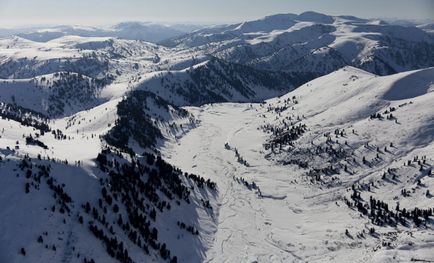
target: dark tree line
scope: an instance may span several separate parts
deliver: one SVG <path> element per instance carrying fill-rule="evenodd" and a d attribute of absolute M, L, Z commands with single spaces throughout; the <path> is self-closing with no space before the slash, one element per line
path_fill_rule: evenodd
<path fill-rule="evenodd" d="M 351 197 L 352 201 L 345 198 L 344 200 L 346 204 L 350 207 L 356 208 L 361 214 L 368 216 L 373 224 L 380 226 L 390 225 L 391 226 L 395 226 L 398 224 L 405 226 L 410 226 L 409 222 L 413 222 L 416 227 L 420 227 L 430 222 L 429 217 L 433 217 L 433 211 L 434 207 L 432 208 L 423 209 L 416 207 L 412 209 L 401 209 L 398 204 L 395 209 L 389 207 L 389 205 L 385 202 L 374 198 L 370 195 L 369 202 L 365 201 L 362 199 L 359 191 L 353 185 Z"/>
<path fill-rule="evenodd" d="M 24 108 L 15 104 L 11 104 L 0 102 L 0 117 L 4 119 L 8 119 L 13 120 L 18 122 L 24 126 L 33 127 L 40 130 L 42 136 L 45 132 L 49 132 L 51 130 L 48 124 L 49 118 L 42 114 L 29 109 Z"/>
<path fill-rule="evenodd" d="M 190 188 L 185 186 L 181 178 L 190 179 L 197 187 L 202 188 L 206 187 L 213 191 L 216 187 L 215 183 L 193 174 L 184 174 L 178 169 L 167 163 L 159 157 L 145 152 L 142 158 L 134 158 L 130 163 L 123 159 L 121 154 L 115 155 L 112 150 L 106 149 L 98 155 L 97 160 L 100 169 L 108 175 L 107 179 L 101 182 L 102 186 L 101 195 L 97 207 L 88 204 L 84 205 L 84 211 L 105 227 L 108 231 L 103 231 L 104 235 L 99 234 L 100 237 L 107 236 L 111 233 L 113 227 L 106 218 L 107 211 L 111 210 L 118 215 L 117 224 L 131 242 L 142 248 L 146 254 L 151 249 L 158 250 L 161 257 L 172 262 L 177 262 L 177 257 L 173 256 L 167 245 L 159 241 L 158 230 L 154 225 L 158 220 L 159 214 L 171 209 L 171 202 L 181 206 L 181 202 L 190 203 Z M 195 235 L 199 234 L 198 230 L 191 226 L 184 226 L 185 229 Z M 208 200 L 201 200 L 206 204 L 211 208 Z M 179 222 L 178 226 L 183 230 L 183 225 Z M 126 217 L 122 215 L 121 211 L 126 212 Z M 163 198 L 159 193 L 164 194 Z"/>

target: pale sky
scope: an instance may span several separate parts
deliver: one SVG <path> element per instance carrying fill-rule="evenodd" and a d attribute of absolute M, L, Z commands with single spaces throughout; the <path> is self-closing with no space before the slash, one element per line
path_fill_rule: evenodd
<path fill-rule="evenodd" d="M 196 23 L 229 23 L 260 18 L 267 15 L 282 13 L 301 13 L 305 11 L 315 11 L 333 15 L 352 15 L 367 18 L 430 19 L 434 19 L 434 0 L 0 0 L 0 27 L 46 24 L 72 24 L 91 25 L 112 24 L 123 21 L 187 22 Z"/>

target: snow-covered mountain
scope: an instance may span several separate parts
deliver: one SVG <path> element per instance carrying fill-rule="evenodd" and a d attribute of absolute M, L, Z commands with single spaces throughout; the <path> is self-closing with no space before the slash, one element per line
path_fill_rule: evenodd
<path fill-rule="evenodd" d="M 296 73 L 272 72 L 255 69 L 249 66 L 228 62 L 202 53 L 189 50 L 175 50 L 141 41 L 106 38 L 67 36 L 44 43 L 35 42 L 16 37 L 0 40 L 0 77 L 5 78 L 0 84 L 0 89 L 6 90 L 2 95 L 4 102 L 12 102 L 12 98 L 19 105 L 53 116 L 69 115 L 111 99 L 122 97 L 127 91 L 137 89 L 151 91 L 173 104 L 180 106 L 229 101 L 258 101 L 284 94 L 316 76 L 309 73 Z M 31 101 L 27 100 L 28 90 L 35 94 Z M 51 100 L 54 96 L 60 99 Z M 85 78 L 89 81 L 80 81 Z M 57 110 L 48 109 L 53 107 Z M 58 103 L 54 106 L 49 105 Z"/>
<path fill-rule="evenodd" d="M 44 43 L 35 42 L 18 37 L 13 37 L 0 39 L 0 45 L 1 49 L 0 58 L 0 78 L 30 78 L 45 74 L 55 73 L 61 71 L 68 71 L 82 74 L 90 77 L 109 78 L 127 71 L 137 70 L 142 66 L 149 66 L 155 63 L 158 59 L 158 55 L 166 54 L 166 49 L 147 42 L 116 39 L 108 37 L 89 37 L 67 36 Z M 149 67 L 148 71 L 157 69 Z"/>
<path fill-rule="evenodd" d="M 66 115 L 68 116 L 84 109 L 90 109 L 100 104 L 104 101 L 100 95 L 102 89 L 106 83 L 98 79 L 90 78 L 79 74 L 66 72 L 57 73 L 39 76 L 31 79 L 23 79 L 13 80 L 7 79 L 0 82 L 0 101 L 17 105 L 52 117 Z"/>
<path fill-rule="evenodd" d="M 432 35 L 434 35 L 434 23 L 426 23 L 428 24 L 423 24 L 417 25 L 417 27 L 423 30 Z"/>
<path fill-rule="evenodd" d="M 167 25 L 147 22 L 124 22 L 108 27 L 84 26 L 65 26 L 41 27 L 10 29 L 0 29 L 0 36 L 9 36 L 16 35 L 26 39 L 38 42 L 45 42 L 65 36 L 98 37 L 115 37 L 130 40 L 141 40 L 155 43 L 161 41 L 194 31 L 203 27 L 198 25 L 180 24 Z"/>
<path fill-rule="evenodd" d="M 230 63 L 213 57 L 209 57 L 204 61 L 188 68 L 179 70 L 172 70 L 165 72 L 159 72 L 150 76 L 137 84 L 135 88 L 147 90 L 159 95 L 174 104 L 184 106 L 200 105 L 210 103 L 231 101 L 240 102 L 256 102 L 279 95 L 295 88 L 299 85 L 313 78 L 312 74 L 295 73 L 273 72 L 262 71 L 240 64 Z"/>
<path fill-rule="evenodd" d="M 313 12 L 306 12 L 299 15 L 291 14 L 283 14 L 266 17 L 259 20 L 225 26 L 202 29 L 161 43 L 167 46 L 172 47 L 201 49 L 227 61 L 249 65 L 259 69 L 288 71 L 295 72 L 311 72 L 319 74 L 325 74 L 347 65 L 358 67 L 375 74 L 384 75 L 409 70 L 433 66 L 434 48 L 434 38 L 421 29 L 414 27 L 394 26 L 378 20 L 370 20 L 349 16 L 330 16 Z"/>
<path fill-rule="evenodd" d="M 8 37 L 0 40 L 0 77 L 11 79 L 23 79 L 42 78 L 43 75 L 70 72 L 78 74 L 103 84 L 94 100 L 98 103 L 123 96 L 128 90 L 139 89 L 153 92 L 168 101 L 179 106 L 229 101 L 258 101 L 281 95 L 314 78 L 347 65 L 355 66 L 379 75 L 432 66 L 434 41 L 432 37 L 424 31 L 415 27 L 406 27 L 390 25 L 380 21 L 362 19 L 348 16 L 333 17 L 312 12 L 307 12 L 299 15 L 287 14 L 270 16 L 259 20 L 226 26 L 219 26 L 203 29 L 165 42 L 168 47 L 141 41 L 120 39 L 109 37 L 91 37 L 65 36 L 42 43 L 28 40 L 20 37 Z M 121 23 L 116 28 L 131 28 L 135 32 L 141 32 L 134 27 L 144 25 L 139 23 Z M 88 108 L 85 104 L 83 107 L 72 107 L 71 113 Z M 65 111 L 60 109 L 56 115 L 62 115 Z M 81 97 L 89 97 L 84 92 Z"/>
<path fill-rule="evenodd" d="M 158 44 L 124 38 L 140 38 L 147 24 L 135 23 L 120 24 L 109 30 L 128 33 L 123 37 L 85 35 L 93 28 L 73 28 L 74 35 L 58 33 L 30 37 L 10 36 L 0 39 L 0 224 L 0 262 L 343 262 L 434 262 L 434 172 L 434 114 L 432 107 L 434 96 L 433 37 L 419 28 L 390 25 L 381 21 L 306 12 L 302 14 L 281 14 L 254 21 L 202 29 Z"/>

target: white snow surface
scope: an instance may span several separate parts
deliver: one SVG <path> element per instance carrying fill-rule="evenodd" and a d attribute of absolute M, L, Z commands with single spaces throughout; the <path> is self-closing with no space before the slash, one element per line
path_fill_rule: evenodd
<path fill-rule="evenodd" d="M 164 135 L 164 140 L 159 142 L 159 151 L 166 160 L 186 172 L 197 174 L 217 182 L 217 197 L 200 191 L 193 191 L 193 201 L 186 211 L 175 209 L 159 223 L 161 237 L 182 262 L 408 262 L 413 260 L 434 261 L 433 216 L 425 227 L 407 226 L 377 226 L 355 209 L 349 208 L 343 200 L 351 195 L 351 186 L 375 183 L 376 187 L 360 193 L 366 201 L 372 196 L 395 207 L 397 202 L 404 208 L 433 208 L 434 176 L 426 172 L 434 166 L 434 67 L 410 71 L 387 76 L 378 76 L 353 67 L 345 67 L 307 83 L 292 92 L 260 104 L 240 103 L 211 104 L 200 107 L 184 107 L 191 113 L 190 118 L 180 118 L 174 111 L 162 112 L 153 104 L 148 112 Z M 118 117 L 116 106 L 130 89 L 142 88 L 182 105 L 185 101 L 166 90 L 161 90 L 161 76 L 172 74 L 177 81 L 185 80 L 187 70 L 206 65 L 209 52 L 224 57 L 231 56 L 241 42 L 250 44 L 267 63 L 294 53 L 285 47 L 289 44 L 313 55 L 318 66 L 331 50 L 338 50 L 342 55 L 338 61 L 369 60 L 373 52 L 380 49 L 379 38 L 386 33 L 406 41 L 432 43 L 432 39 L 418 29 L 386 26 L 382 23 L 350 17 L 335 17 L 309 12 L 301 15 L 280 15 L 226 27 L 223 32 L 221 27 L 201 31 L 172 49 L 145 42 L 102 37 L 65 36 L 42 43 L 15 37 L 0 39 L 0 67 L 6 79 L 0 80 L 0 100 L 45 113 L 51 90 L 40 82 L 42 77 L 51 81 L 60 68 L 83 59 L 89 59 L 108 66 L 105 71 L 77 64 L 77 68 L 84 70 L 83 77 L 90 80 L 113 75 L 115 79 L 95 95 L 95 103 L 69 105 L 64 114 L 50 120 L 49 127 L 62 130 L 68 139 L 58 140 L 49 132 L 38 139 L 48 146 L 47 150 L 25 143 L 25 135 L 36 134 L 36 130 L 9 119 L 0 119 L 0 199 L 0 262 L 80 262 L 72 256 L 72 246 L 100 262 L 113 262 L 100 243 L 76 224 L 64 224 L 61 217 L 47 211 L 53 202 L 47 190 L 25 196 L 23 175 L 17 178 L 16 161 L 24 155 L 55 158 L 58 162 L 68 160 L 69 165 L 54 164 L 54 172 L 77 201 L 98 198 L 93 189 L 101 176 L 94 160 L 106 143 L 99 138 L 108 132 Z M 329 165 L 313 155 L 294 152 L 290 147 L 272 151 L 264 147 L 273 135 L 263 130 L 264 124 L 279 127 L 289 121 L 306 124 L 308 130 L 295 143 L 296 147 L 304 150 L 329 143 L 324 135 L 343 128 L 347 135 L 333 139 L 332 146 L 351 150 L 355 159 L 367 158 L 369 165 L 351 164 L 349 160 L 336 161 L 350 165 L 350 171 L 323 178 L 323 184 L 314 183 L 306 177 L 307 170 L 294 165 L 283 165 L 290 158 L 306 159 L 312 167 Z M 179 217 L 198 227 L 201 236 L 182 239 L 183 234 L 171 228 Z M 46 240 L 60 244 L 56 252 L 41 249 L 36 242 L 37 236 L 46 229 L 58 232 Z M 131 256 L 139 262 L 161 262 L 158 254 L 145 255 L 135 250 Z M 422 171 L 418 165 L 402 165 L 415 157 L 427 156 Z M 389 169 L 396 169 L 400 180 L 382 180 L 381 176 Z M 200 208 L 203 197 L 209 198 L 216 214 Z M 371 114 L 394 114 L 394 119 L 370 119 Z M 260 98 L 271 97 L 269 92 L 252 86 Z M 235 149 L 250 164 L 245 165 L 236 160 Z M 240 178 L 256 184 L 260 189 L 246 187 Z M 224 39 L 227 32 L 236 34 L 236 39 Z M 365 235 L 373 226 L 378 236 Z M 24 258 L 18 252 L 24 246 L 28 255 Z M 403 188 L 412 193 L 407 197 L 400 195 Z M 270 53 L 270 42 L 279 48 Z M 242 96 L 236 93 L 233 100 L 242 100 Z M 376 152 L 377 147 L 389 151 Z M 324 65 L 331 69 L 336 65 Z M 285 109 L 277 113 L 276 108 Z"/>
<path fill-rule="evenodd" d="M 434 234 L 431 224 L 427 228 L 405 227 L 375 227 L 379 237 L 355 238 L 356 234 L 373 226 L 368 219 L 346 206 L 342 200 L 351 183 L 370 180 L 389 167 L 395 167 L 416 155 L 426 155 L 430 166 L 434 157 L 433 129 L 434 116 L 432 110 L 434 73 L 432 68 L 380 77 L 349 66 L 338 71 L 317 79 L 282 97 L 270 100 L 263 104 L 240 104 L 230 103 L 206 105 L 200 108 L 186 107 L 198 121 L 198 126 L 185 134 L 165 133 L 167 140 L 160 150 L 166 160 L 185 171 L 199 174 L 218 183 L 218 196 L 212 203 L 216 208 L 216 217 L 200 215 L 197 224 L 202 233 L 198 243 L 185 245 L 167 240 L 176 250 L 180 258 L 192 262 L 346 262 L 355 260 L 359 262 L 407 262 L 413 259 L 433 260 Z M 310 183 L 304 177 L 305 170 L 277 162 L 280 156 L 266 160 L 267 151 L 262 147 L 271 136 L 259 129 L 261 125 L 269 123 L 279 124 L 284 117 L 300 115 L 310 130 L 298 141 L 303 147 L 321 141 L 322 132 L 340 128 L 356 129 L 359 136 L 349 136 L 350 145 L 366 141 L 382 147 L 393 141 L 397 149 L 378 166 L 356 170 L 355 175 L 340 175 L 343 184 L 330 188 Z M 83 166 L 63 175 L 67 188 L 82 194 L 74 185 L 83 183 L 98 175 L 93 160 L 102 147 L 98 136 L 106 133 L 116 118 L 117 98 L 95 108 L 49 123 L 52 127 L 62 129 L 71 140 L 56 141 L 49 133 L 39 139 L 50 146 L 47 151 L 35 146 L 26 145 L 22 135 L 33 133 L 33 129 L 8 120 L 0 120 L 2 158 L 13 159 L 15 155 L 29 154 L 34 157 L 39 153 L 71 162 L 81 161 Z M 28 239 L 36 238 L 37 232 L 32 231 L 22 216 L 27 214 L 11 212 L 12 206 L 24 208 L 26 202 L 36 207 L 45 207 L 44 199 L 27 200 L 14 197 L 19 188 L 8 175 L 2 174 L 2 185 L 11 184 L 7 191 L 2 191 L 3 208 L 3 217 L 7 217 L 6 224 L 21 228 L 28 233 L 18 240 L 14 231 L 3 229 L 1 243 L 8 249 L 0 254 L 10 262 L 21 262 L 20 255 L 12 252 L 27 242 L 32 247 L 29 251 L 29 262 L 60 261 L 61 253 L 40 254 Z M 393 205 L 402 188 L 415 188 L 415 194 L 408 198 L 399 197 L 402 206 L 410 208 L 415 205 L 425 208 L 432 206 L 432 200 L 424 195 L 426 188 L 434 192 L 434 180 L 432 176 L 422 177 L 424 189 L 414 184 L 418 169 L 407 168 L 403 173 L 406 179 L 394 185 L 384 183 L 371 194 L 388 201 Z M 391 106 L 399 107 L 395 114 L 400 122 L 369 120 L 369 115 Z M 90 246 L 76 244 L 77 248 L 103 261 L 110 261 L 96 241 L 89 239 Z M 279 114 L 267 111 L 267 107 L 286 105 L 285 100 L 294 96 L 299 100 L 298 105 Z M 46 215 L 39 213 L 32 225 L 39 229 L 52 228 L 43 219 Z M 250 163 L 248 167 L 237 162 L 234 152 L 224 148 L 226 142 Z M 235 176 L 257 184 L 262 194 L 236 181 Z M 83 232 L 75 233 L 73 228 L 70 232 L 75 239 L 84 240 L 90 238 Z M 14 153 L 6 150 L 7 146 L 13 147 L 18 140 L 21 148 Z M 393 243 L 388 247 L 381 246 L 384 240 Z M 171 116 L 159 116 L 166 121 L 171 122 Z M 80 179 L 72 180 L 73 174 L 80 175 Z M 346 236 L 345 229 L 349 230 L 353 238 Z M 53 220 L 52 227 L 61 223 Z M 1 169 L 9 171 L 8 164 Z M 86 183 L 86 190 L 93 184 Z"/>
<path fill-rule="evenodd" d="M 400 167 L 405 160 L 417 155 L 426 155 L 430 166 L 434 165 L 434 115 L 432 109 L 434 72 L 432 68 L 384 77 L 379 77 L 355 68 L 347 67 L 331 74 L 317 79 L 282 97 L 270 100 L 265 105 L 251 104 L 217 104 L 204 106 L 200 108 L 189 108 L 202 124 L 175 143 L 169 144 L 163 149 L 164 156 L 171 162 L 185 170 L 205 175 L 217 182 L 219 189 L 219 209 L 218 226 L 213 245 L 206 253 L 206 262 L 408 262 L 412 260 L 434 260 L 434 234 L 432 224 L 426 228 L 406 227 L 378 227 L 371 224 L 367 218 L 348 208 L 341 199 L 348 194 L 348 188 L 352 183 L 374 181 L 378 174 L 390 167 Z M 300 139 L 300 144 L 307 147 L 312 140 L 317 144 L 322 132 L 345 127 L 355 129 L 360 136 L 349 137 L 350 144 L 366 140 L 379 146 L 394 142 L 397 148 L 379 166 L 372 168 L 363 167 L 356 170 L 355 174 L 338 175 L 344 183 L 331 188 L 311 184 L 302 177 L 305 171 L 294 166 L 285 166 L 263 157 L 267 153 L 262 146 L 270 136 L 257 128 L 264 123 L 279 123 L 288 114 L 304 115 L 303 121 L 308 124 L 309 132 Z M 408 168 L 403 171 L 405 178 L 396 184 L 380 183 L 379 188 L 368 194 L 394 205 L 398 199 L 403 207 L 433 207 L 432 197 L 425 197 L 425 190 L 433 191 L 434 179 L 432 175 L 423 177 L 423 187 L 415 185 L 418 169 Z M 388 121 L 376 121 L 367 119 L 372 112 L 408 103 L 396 112 L 399 124 Z M 265 110 L 266 106 L 283 104 L 284 99 L 295 96 L 300 100 L 294 111 L 287 111 L 278 116 Z M 260 187 L 261 195 L 255 190 L 249 190 L 242 184 L 236 182 L 232 177 L 242 177 L 249 182 L 253 181 Z M 237 149 L 250 166 L 246 167 L 238 162 L 233 152 L 224 148 L 225 142 Z M 374 226 L 380 237 L 355 238 L 356 234 L 367 230 Z M 401 188 L 413 188 L 415 194 L 408 198 L 397 197 Z M 392 244 L 387 247 L 381 246 L 385 240 Z M 349 230 L 353 237 L 346 236 L 345 229 Z"/>

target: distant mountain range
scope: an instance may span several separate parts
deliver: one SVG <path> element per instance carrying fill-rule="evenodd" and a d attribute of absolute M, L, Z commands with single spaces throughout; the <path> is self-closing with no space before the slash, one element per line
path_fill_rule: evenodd
<path fill-rule="evenodd" d="M 280 95 L 314 78 L 334 71 L 345 66 L 353 66 L 378 75 L 384 75 L 434 66 L 434 37 L 418 27 L 392 25 L 380 20 L 371 20 L 348 16 L 333 16 L 312 12 L 306 12 L 301 14 L 280 14 L 236 24 L 215 26 L 196 30 L 196 26 L 177 25 L 173 26 L 133 22 L 123 23 L 107 28 L 64 26 L 21 33 L 0 39 L 0 77 L 11 79 L 28 79 L 61 72 L 78 73 L 105 85 L 97 89 L 101 101 L 121 96 L 129 89 L 138 89 L 150 91 L 177 105 L 200 105 L 205 103 L 229 101 L 257 101 Z M 98 102 L 98 97 L 90 96 L 88 101 L 94 99 Z M 424 29 L 431 28 L 425 24 Z M 153 44 L 146 41 L 159 42 Z M 55 112 L 62 114 L 62 110 Z"/>
<path fill-rule="evenodd" d="M 198 49 L 230 62 L 234 62 L 252 66 L 259 69 L 298 72 L 311 72 L 319 74 L 325 74 L 347 65 L 355 66 L 376 74 L 385 75 L 407 70 L 427 67 L 433 65 L 434 57 L 434 38 L 422 29 L 416 27 L 392 25 L 380 20 L 371 20 L 348 16 L 330 16 L 313 12 L 306 12 L 299 15 L 291 14 L 283 14 L 270 16 L 263 19 L 225 26 L 203 29 L 162 42 L 164 46 L 188 49 L 193 48 Z"/>
<path fill-rule="evenodd" d="M 71 26 L 67 25 L 64 26 L 24 28 L 12 29 L 0 29 L 0 37 L 5 36 L 16 35 L 29 40 L 40 42 L 46 42 L 60 37 L 72 35 L 86 37 L 115 37 L 130 40 L 141 40 L 151 42 L 157 42 L 184 34 L 204 27 L 204 26 L 189 24 L 181 24 L 165 25 L 156 23 L 144 22 L 124 22 L 108 27 Z"/>

